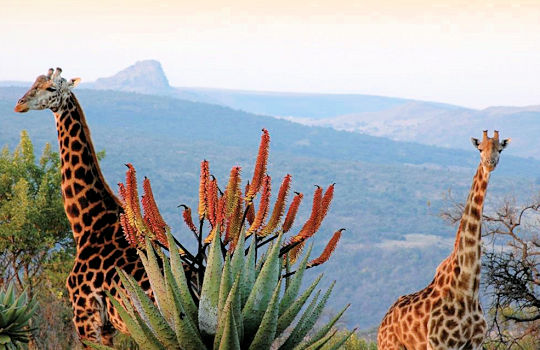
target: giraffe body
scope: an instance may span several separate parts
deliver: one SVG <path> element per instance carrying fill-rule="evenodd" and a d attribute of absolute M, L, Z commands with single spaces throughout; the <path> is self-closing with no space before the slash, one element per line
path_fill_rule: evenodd
<path fill-rule="evenodd" d="M 499 141 L 497 130 L 493 138 L 488 138 L 486 130 L 481 144 L 477 139 L 471 139 L 481 154 L 481 160 L 473 181 L 456 236 L 453 252 L 438 267 L 433 281 L 421 291 L 401 297 L 392 305 L 383 319 L 378 332 L 378 350 L 412 350 L 481 349 L 487 327 L 478 298 L 481 264 L 481 221 L 484 201 L 490 174 L 497 165 L 500 153 L 511 140 Z"/>
<path fill-rule="evenodd" d="M 65 212 L 70 222 L 76 245 L 75 263 L 67 281 L 67 287 L 74 314 L 73 322 L 80 338 L 100 342 L 110 346 L 116 329 L 128 334 L 127 329 L 110 301 L 105 294 L 106 290 L 121 302 L 118 292 L 119 277 L 114 268 L 118 267 L 132 275 L 149 294 L 149 281 L 135 249 L 130 247 L 123 234 L 119 220 L 119 215 L 122 211 L 122 206 L 107 184 L 100 170 L 83 111 L 71 89 L 77 84 L 78 80 L 67 81 L 60 77 L 60 68 L 54 74 L 51 68 L 47 76 L 39 76 L 33 86 L 18 102 L 15 108 L 15 112 L 25 112 L 31 109 L 51 109 L 55 117 L 61 158 L 62 190 Z"/>

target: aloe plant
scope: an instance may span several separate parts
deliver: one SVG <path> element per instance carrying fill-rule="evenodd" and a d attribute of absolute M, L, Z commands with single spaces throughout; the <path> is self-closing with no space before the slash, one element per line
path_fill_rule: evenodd
<path fill-rule="evenodd" d="M 309 258 L 311 246 L 298 266 L 298 272 L 291 276 L 287 288 L 283 287 L 281 273 L 283 263 L 279 256 L 282 236 L 278 237 L 262 259 L 261 269 L 257 273 L 253 258 L 256 240 L 251 241 L 247 257 L 244 253 L 245 233 L 243 229 L 234 254 L 227 253 L 224 260 L 220 235 L 215 235 L 208 251 L 208 261 L 197 312 L 193 312 L 197 307 L 189 292 L 188 284 L 178 250 L 171 249 L 169 257 L 165 256 L 147 237 L 144 250 L 138 250 L 154 290 L 155 303 L 149 298 L 130 275 L 120 269 L 123 305 L 111 298 L 134 339 L 143 349 L 182 349 L 189 350 L 218 349 L 269 349 L 273 345 L 283 350 L 321 349 L 336 334 L 330 330 L 349 306 L 344 307 L 330 322 L 309 339 L 304 339 L 321 314 L 332 290 L 333 285 L 319 298 L 321 291 L 313 293 L 322 277 L 317 278 L 302 294 L 299 289 Z M 168 230 L 167 235 L 169 245 L 174 247 L 174 239 Z M 284 332 L 301 313 L 299 320 L 289 332 Z M 103 346 L 87 343 L 97 349 L 109 349 Z M 256 280 L 251 280 L 246 276 L 257 275 Z M 309 305 L 301 311 L 311 297 Z M 244 303 L 242 295 L 248 295 Z M 275 342 L 280 337 L 280 343 Z"/>
<path fill-rule="evenodd" d="M 0 350 L 9 349 L 18 349 L 29 342 L 30 331 L 29 322 L 35 312 L 37 305 L 37 301 L 33 298 L 29 300 L 25 290 L 17 297 L 13 283 L 10 283 L 6 290 L 0 290 Z"/>
<path fill-rule="evenodd" d="M 281 350 L 333 349 L 325 345 L 337 334 L 332 329 L 347 307 L 309 339 L 304 340 L 322 312 L 334 285 L 325 291 L 315 291 L 322 275 L 301 294 L 300 289 L 305 270 L 326 262 L 336 247 L 344 229 L 335 232 L 321 255 L 310 261 L 311 246 L 299 263 L 306 241 L 315 235 L 328 212 L 333 196 L 334 184 L 325 189 L 316 185 L 310 217 L 297 232 L 286 240 L 283 236 L 291 229 L 304 194 L 296 193 L 285 216 L 287 198 L 291 183 L 291 175 L 286 175 L 282 182 L 272 211 L 270 211 L 271 178 L 266 172 L 270 139 L 267 131 L 263 130 L 253 177 L 242 192 L 239 167 L 233 167 L 223 193 L 218 186 L 217 179 L 210 174 L 208 161 L 202 161 L 199 187 L 198 226 L 194 224 L 190 207 L 182 205 L 184 222 L 197 239 L 197 251 L 193 254 L 172 236 L 155 203 L 149 179 L 145 178 L 143 184 L 142 207 L 139 200 L 135 170 L 129 163 L 125 185 L 120 183 L 120 194 L 124 203 L 124 212 L 120 218 L 126 238 L 137 249 L 150 281 L 153 298 L 149 298 L 130 275 L 119 269 L 121 300 L 111 299 L 133 338 L 144 349 L 183 349 L 187 350 L 222 349 L 267 349 L 278 346 Z M 209 223 L 209 233 L 203 237 L 204 223 Z M 105 345 L 90 345 L 99 349 L 108 349 Z M 260 194 L 259 205 L 255 209 L 255 198 Z M 295 264 L 296 270 L 290 271 Z"/>

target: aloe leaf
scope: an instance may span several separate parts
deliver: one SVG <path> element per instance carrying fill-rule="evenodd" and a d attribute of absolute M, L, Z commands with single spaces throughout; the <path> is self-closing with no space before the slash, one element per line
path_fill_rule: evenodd
<path fill-rule="evenodd" d="M 242 277 L 241 285 L 242 297 L 242 306 L 244 307 L 255 282 L 256 273 L 255 268 L 256 263 L 255 258 L 255 240 L 252 236 L 252 241 L 249 249 L 248 254 L 245 259 L 244 269 L 244 273 Z"/>
<path fill-rule="evenodd" d="M 107 291 L 105 291 L 106 294 L 115 308 L 118 312 L 122 320 L 125 324 L 129 331 L 131 336 L 139 346 L 143 349 L 156 350 L 160 350 L 164 349 L 164 348 L 155 337 L 150 329 L 141 325 L 145 323 L 141 319 L 141 323 L 137 321 L 137 317 L 132 317 L 120 303 Z"/>
<path fill-rule="evenodd" d="M 194 322 L 185 312 L 180 295 L 173 276 L 168 266 L 168 263 L 164 263 L 164 268 L 167 282 L 166 286 L 169 299 L 173 301 L 173 315 L 174 329 L 177 340 L 183 350 L 199 350 L 206 349 Z"/>
<path fill-rule="evenodd" d="M 243 310 L 243 315 L 245 334 L 247 336 L 255 333 L 259 326 L 272 296 L 272 292 L 279 279 L 280 271 L 280 265 L 279 252 L 282 233 L 277 239 L 271 250 L 268 254 L 265 262 L 249 296 Z"/>
<path fill-rule="evenodd" d="M 146 249 L 146 256 L 143 251 L 138 251 L 139 256 L 147 273 L 157 306 L 169 323 L 172 318 L 172 315 L 170 311 L 172 307 L 171 302 L 168 300 L 162 273 L 158 264 L 156 256 L 154 252 L 154 248 L 148 237 L 145 237 Z"/>
<path fill-rule="evenodd" d="M 309 297 L 320 281 L 323 275 L 321 274 L 299 298 L 285 311 L 283 315 L 280 316 L 278 320 L 277 331 L 277 335 L 279 335 L 290 325 L 291 325 L 297 315 Z"/>
<path fill-rule="evenodd" d="M 279 350 L 291 350 L 303 340 L 305 334 L 302 334 L 304 328 L 304 324 L 308 321 L 310 316 L 315 308 L 320 294 L 320 290 L 319 289 L 297 323 L 293 330 L 292 330 L 284 344 L 282 344 Z"/>
<path fill-rule="evenodd" d="M 235 310 L 235 303 L 238 301 L 240 280 L 238 277 L 235 281 L 225 302 L 222 310 L 220 310 L 220 316 L 216 333 L 214 340 L 214 349 L 219 348 L 220 342 L 222 338 L 225 327 L 230 317 L 234 317 L 235 321 L 235 326 L 237 330 L 237 334 L 240 338 L 238 330 L 239 330 L 236 320 L 235 313 L 239 314 Z"/>
<path fill-rule="evenodd" d="M 306 343 L 306 347 L 313 345 L 323 338 L 327 336 L 327 333 L 331 330 L 334 325 L 341 317 L 345 311 L 349 308 L 350 304 L 346 306 L 337 314 L 324 326 Z"/>
<path fill-rule="evenodd" d="M 331 346 L 326 346 L 322 349 L 327 350 L 336 350 L 340 349 L 342 345 L 344 345 L 347 340 L 356 332 L 356 328 L 352 330 L 345 335 L 339 340 L 334 344 Z"/>
<path fill-rule="evenodd" d="M 218 320 L 218 309 L 219 295 L 220 279 L 222 267 L 222 259 L 220 235 L 216 233 L 210 246 L 208 261 L 206 268 L 199 304 L 199 311 L 198 316 L 200 332 L 204 339 L 211 341 L 216 332 Z M 219 232 L 219 227 L 217 227 L 217 232 Z"/>
<path fill-rule="evenodd" d="M 231 307 L 228 313 L 226 318 L 225 316 L 226 323 L 225 323 L 218 350 L 240 350 L 240 344 L 233 312 Z"/>
<path fill-rule="evenodd" d="M 233 282 L 233 278 L 231 268 L 231 260 L 230 255 L 231 254 L 227 253 L 225 260 L 224 266 L 222 272 L 219 290 L 218 311 L 218 318 L 219 316 L 219 311 L 223 310 L 223 307 L 225 303 L 231 289 Z"/>
<path fill-rule="evenodd" d="M 241 231 L 240 235 L 233 254 L 231 260 L 231 271 L 234 280 L 240 274 L 242 274 L 244 270 L 244 262 L 245 258 L 244 254 L 245 246 L 245 227 L 243 227 Z"/>
<path fill-rule="evenodd" d="M 312 250 L 313 244 L 310 245 L 304 257 L 291 280 L 288 287 L 286 289 L 280 304 L 280 317 L 286 311 L 295 300 L 298 294 L 302 281 L 307 264 Z"/>
<path fill-rule="evenodd" d="M 330 333 L 326 334 L 324 337 L 309 345 L 302 344 L 296 347 L 294 350 L 318 350 L 322 349 L 327 342 L 333 337 L 334 337 L 337 332 L 337 330 L 335 330 Z"/>
<path fill-rule="evenodd" d="M 267 309 L 264 315 L 259 328 L 249 348 L 251 350 L 266 350 L 270 348 L 275 338 L 278 316 L 279 312 L 278 303 L 279 295 L 281 287 L 281 279 L 277 285 L 274 291 L 271 299 Z"/>
<path fill-rule="evenodd" d="M 313 327 L 320 316 L 333 289 L 335 282 L 333 282 L 324 295 L 319 303 L 314 307 L 310 313 L 305 313 L 291 334 L 289 338 L 295 346 L 301 342 L 302 340 Z"/>
<path fill-rule="evenodd" d="M 190 292 L 188 286 L 188 282 L 186 278 L 184 269 L 178 250 L 173 248 L 177 246 L 176 244 L 170 231 L 171 230 L 167 230 L 167 236 L 169 245 L 170 259 L 171 270 L 174 277 L 177 285 L 180 291 L 183 306 L 186 312 L 191 318 L 195 323 L 198 318 L 198 311 Z"/>
<path fill-rule="evenodd" d="M 125 271 L 121 270 L 120 276 L 122 280 L 123 285 L 128 289 L 131 288 L 136 295 L 141 304 L 144 314 L 148 320 L 149 325 L 153 331 L 157 339 L 164 345 L 166 349 L 173 349 L 177 348 L 176 341 L 176 335 L 168 323 L 163 316 L 131 275 L 128 275 Z M 128 288 L 124 282 L 127 279 L 130 284 L 130 288 Z"/>

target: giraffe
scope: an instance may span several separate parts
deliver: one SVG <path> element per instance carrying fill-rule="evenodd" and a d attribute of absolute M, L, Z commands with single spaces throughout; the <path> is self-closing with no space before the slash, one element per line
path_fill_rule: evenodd
<path fill-rule="evenodd" d="M 481 264 L 481 222 L 484 201 L 490 174 L 498 164 L 500 152 L 511 142 L 510 138 L 499 142 L 499 133 L 495 130 L 493 138 L 489 138 L 486 130 L 481 141 L 472 137 L 472 143 L 480 152 L 481 159 L 471 187 L 456 236 L 453 252 L 437 267 L 434 279 L 427 287 L 418 292 L 400 297 L 391 307 L 383 319 L 378 332 L 378 350 L 405 350 L 480 349 L 486 332 L 486 324 L 478 298 Z"/>
<path fill-rule="evenodd" d="M 145 291 L 151 294 L 149 281 L 135 249 L 131 248 L 124 236 L 119 220 L 119 215 L 122 211 L 121 203 L 107 184 L 100 169 L 83 111 L 72 90 L 79 82 L 79 78 L 67 80 L 61 77 L 61 68 L 55 70 L 50 68 L 47 75 L 40 75 L 31 87 L 17 103 L 14 110 L 21 113 L 31 110 L 51 109 L 55 117 L 61 158 L 62 192 L 65 211 L 71 226 L 76 246 L 75 263 L 66 283 L 74 314 L 73 321 L 79 338 L 111 345 L 115 329 L 128 334 L 127 329 L 110 301 L 105 294 L 106 290 L 121 302 L 117 289 L 119 278 L 114 267 L 121 268 L 134 277 Z"/>

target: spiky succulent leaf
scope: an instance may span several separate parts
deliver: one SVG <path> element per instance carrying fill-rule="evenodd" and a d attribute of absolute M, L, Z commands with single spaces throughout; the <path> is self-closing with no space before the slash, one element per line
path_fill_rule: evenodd
<path fill-rule="evenodd" d="M 231 260 L 230 255 L 231 254 L 227 253 L 221 276 L 219 297 L 218 306 L 218 310 L 222 310 L 228 295 L 229 295 L 233 281 L 233 277 L 231 269 Z"/>
<path fill-rule="evenodd" d="M 280 335 L 289 325 L 291 325 L 297 315 L 311 294 L 318 284 L 321 279 L 323 275 L 321 274 L 299 298 L 286 310 L 284 314 L 279 317 L 278 322 L 276 336 Z"/>
<path fill-rule="evenodd" d="M 301 342 L 305 335 L 306 334 L 302 334 L 304 329 L 304 324 L 308 321 L 310 316 L 315 308 L 320 294 L 320 289 L 315 295 L 310 303 L 304 312 L 294 328 L 289 335 L 285 343 L 280 346 L 279 350 L 291 350 Z"/>
<path fill-rule="evenodd" d="M 100 350 L 116 350 L 113 348 L 105 345 L 94 343 L 92 342 L 87 340 L 83 340 L 82 343 L 88 346 L 93 349 Z"/>
<path fill-rule="evenodd" d="M 326 338 L 329 332 L 337 321 L 340 319 L 343 314 L 348 308 L 351 305 L 349 304 L 346 306 L 337 314 L 324 326 L 307 342 L 299 349 L 307 349 L 307 348 L 311 349 L 311 346 L 314 345 L 324 338 Z"/>
<path fill-rule="evenodd" d="M 328 289 L 317 306 L 312 309 L 312 312 L 308 313 L 306 312 L 302 317 L 295 328 L 291 333 L 288 340 L 290 340 L 295 346 L 301 342 L 302 340 L 313 327 L 320 316 L 333 289 L 335 281 Z"/>
<path fill-rule="evenodd" d="M 125 271 L 121 270 L 120 276 L 124 287 L 134 293 L 141 304 L 142 310 L 149 324 L 157 339 L 163 344 L 166 349 L 176 349 L 176 336 L 174 332 L 159 310 L 149 298 L 131 275 L 128 275 Z M 124 283 L 125 280 L 128 283 Z"/>
<path fill-rule="evenodd" d="M 240 344 L 233 312 L 231 307 L 229 310 L 227 313 L 227 317 L 225 317 L 226 323 L 225 323 L 219 346 L 218 350 L 240 350 Z"/>
<path fill-rule="evenodd" d="M 173 314 L 171 314 L 172 304 L 168 299 L 163 276 L 157 261 L 153 246 L 148 237 L 145 237 L 146 250 L 146 254 L 139 250 L 138 254 L 146 271 L 158 307 L 169 323 L 171 322 Z"/>
<path fill-rule="evenodd" d="M 280 316 L 289 308 L 291 304 L 295 301 L 299 291 L 307 264 L 312 250 L 313 244 L 310 245 L 304 258 L 301 262 L 296 272 L 291 279 L 289 283 L 281 300 L 280 307 Z"/>
<path fill-rule="evenodd" d="M 155 350 L 160 350 L 165 349 L 159 342 L 153 334 L 149 327 L 143 322 L 139 322 L 136 316 L 130 315 L 122 305 L 107 291 L 106 292 L 107 296 L 115 308 L 119 313 L 122 320 L 125 324 L 129 331 L 131 336 L 140 347 L 144 349 Z"/>
<path fill-rule="evenodd" d="M 272 296 L 272 292 L 279 279 L 280 271 L 280 261 L 279 256 L 282 234 L 279 235 L 267 256 L 266 260 L 256 281 L 245 305 L 243 311 L 243 316 L 245 332 L 246 336 L 253 335 L 260 324 L 264 314 Z"/>
<path fill-rule="evenodd" d="M 173 248 L 170 248 L 170 260 L 171 270 L 177 285 L 179 287 L 180 295 L 182 300 L 182 304 L 186 312 L 191 318 L 195 323 L 198 318 L 198 311 L 193 299 L 191 296 L 188 286 L 188 282 L 186 278 L 184 269 L 178 250 Z M 169 247 L 177 247 L 170 230 L 167 230 L 167 235 Z"/>
<path fill-rule="evenodd" d="M 248 254 L 245 259 L 244 266 L 244 272 L 242 276 L 241 287 L 242 295 L 242 306 L 244 307 L 255 282 L 256 273 L 255 268 L 256 263 L 255 252 L 255 246 L 256 242 L 253 238 L 249 248 Z"/>
<path fill-rule="evenodd" d="M 281 287 L 281 279 L 277 285 L 274 291 L 260 325 L 251 344 L 249 348 L 251 350 L 265 350 L 270 348 L 275 338 L 278 316 L 279 312 L 278 303 L 279 295 Z"/>
<path fill-rule="evenodd" d="M 210 246 L 208 261 L 205 273 L 199 304 L 199 310 L 198 314 L 199 328 L 204 339 L 211 339 L 215 336 L 218 320 L 219 289 L 221 277 L 222 266 L 223 264 L 222 259 L 220 235 L 216 233 Z M 219 232 L 219 226 L 218 228 L 216 232 Z"/>
<path fill-rule="evenodd" d="M 302 344 L 296 347 L 294 350 L 319 350 L 324 347 L 324 346 L 330 339 L 334 337 L 337 332 L 337 330 L 335 330 L 330 333 L 326 334 L 324 337 L 309 345 Z"/>
<path fill-rule="evenodd" d="M 336 350 L 340 349 L 342 345 L 344 345 L 347 340 L 356 332 L 356 329 L 353 329 L 342 337 L 341 339 L 331 346 L 330 347 L 327 343 L 326 346 L 323 346 L 323 350 Z"/>
<path fill-rule="evenodd" d="M 240 280 L 241 279 L 237 278 L 230 291 L 224 304 L 223 308 L 220 308 L 219 313 L 219 319 L 218 326 L 214 340 L 214 349 L 219 348 L 223 335 L 225 329 L 228 322 L 230 322 L 229 318 L 234 318 L 235 322 L 236 333 L 239 339 L 240 339 L 235 314 L 235 304 L 238 300 Z"/>

